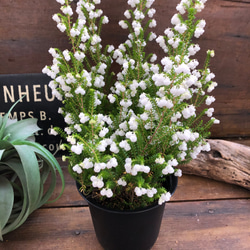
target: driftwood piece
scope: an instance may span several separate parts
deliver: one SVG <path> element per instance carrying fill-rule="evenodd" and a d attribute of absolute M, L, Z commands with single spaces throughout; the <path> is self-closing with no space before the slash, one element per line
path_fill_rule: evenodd
<path fill-rule="evenodd" d="M 181 166 L 183 173 L 196 175 L 206 177 L 220 181 L 238 185 L 250 190 L 250 147 L 240 144 L 228 141 L 222 140 L 208 140 L 210 144 L 211 148 L 211 152 L 204 152 L 200 153 L 198 157 L 187 164 Z"/>

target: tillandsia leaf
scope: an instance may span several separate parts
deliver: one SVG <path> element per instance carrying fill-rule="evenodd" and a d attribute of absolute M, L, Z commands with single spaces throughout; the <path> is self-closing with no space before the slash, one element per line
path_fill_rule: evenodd
<path fill-rule="evenodd" d="M 13 118 L 9 119 L 8 118 L 6 125 L 6 127 L 18 121 L 16 118 L 11 119 Z"/>
<path fill-rule="evenodd" d="M 39 196 L 40 184 L 39 182 L 40 178 L 39 166 L 37 160 L 36 155 L 32 149 L 26 145 L 14 145 L 14 146 L 16 150 L 19 155 L 22 165 L 22 168 L 25 174 L 26 181 L 27 185 L 27 189 L 28 197 L 30 203 L 30 207 L 31 211 L 32 211 L 36 209 L 37 200 Z"/>
<path fill-rule="evenodd" d="M 3 137 L 4 131 L 5 131 L 6 125 L 9 119 L 9 116 L 11 112 L 18 102 L 24 98 L 25 96 L 24 94 L 24 96 L 14 103 L 7 113 L 5 114 L 3 118 L 1 116 L 0 131 L 0 141 Z"/>
<path fill-rule="evenodd" d="M 26 177 L 24 172 L 22 168 L 22 164 L 19 158 L 13 158 L 1 164 L 5 164 L 7 166 L 16 173 L 20 181 L 23 193 L 22 202 L 20 209 L 20 210 L 22 210 L 12 214 L 13 219 L 10 224 L 7 225 L 2 231 L 2 235 L 3 235 L 14 230 L 23 224 L 23 223 L 28 217 L 31 212 L 30 213 L 29 198 L 28 200 L 27 186 Z"/>
<path fill-rule="evenodd" d="M 0 150 L 0 161 L 2 158 L 2 156 L 4 152 L 4 150 Z"/>
<path fill-rule="evenodd" d="M 3 121 L 3 118 L 0 114 L 0 129 L 2 124 Z"/>
<path fill-rule="evenodd" d="M 7 141 L 0 140 L 0 150 L 4 150 L 3 151 L 2 155 L 4 152 L 5 151 L 11 149 L 13 147 L 11 143 Z"/>
<path fill-rule="evenodd" d="M 6 225 L 11 214 L 12 209 L 14 201 L 14 193 L 13 188 L 11 184 L 8 179 L 2 176 L 0 176 L 0 238 L 1 242 L 3 240 L 2 235 L 2 230 L 5 226 Z"/>
<path fill-rule="evenodd" d="M 43 170 L 41 174 L 40 189 L 40 197 L 38 205 L 37 203 L 37 208 L 41 207 L 42 205 L 46 203 L 50 203 L 55 201 L 59 199 L 62 193 L 55 199 L 52 201 L 48 201 L 52 194 L 55 188 L 56 184 L 56 173 L 55 169 L 51 167 L 51 164 L 47 164 L 45 161 L 42 168 L 46 170 L 44 172 Z M 44 189 L 44 183 L 46 182 L 49 172 L 50 174 L 50 184 L 45 193 Z"/>
<path fill-rule="evenodd" d="M 37 126 L 37 119 L 33 118 L 28 118 L 30 119 L 21 120 L 11 124 L 12 125 L 6 126 L 5 130 L 3 134 L 3 137 L 9 135 L 8 139 L 7 139 L 8 141 L 21 140 L 25 139 L 31 136 L 35 133 L 41 129 Z"/>
<path fill-rule="evenodd" d="M 13 158 L 18 158 L 17 152 L 16 151 L 13 147 L 13 146 L 11 147 L 7 150 L 2 150 L 4 151 L 2 155 L 1 160 L 3 162 L 5 162 Z"/>
<path fill-rule="evenodd" d="M 49 204 L 50 203 L 54 202 L 60 198 L 64 190 L 65 185 L 64 176 L 61 168 L 59 164 L 53 155 L 45 148 L 39 144 L 35 142 L 29 141 L 18 141 L 14 143 L 16 144 L 14 145 L 26 145 L 28 146 L 30 150 L 32 150 L 41 157 L 41 158 L 49 167 L 52 175 L 51 178 L 52 178 L 50 187 L 46 194 L 47 195 L 42 199 L 44 199 L 43 204 L 49 200 L 45 198 L 46 197 L 48 197 L 49 198 L 52 193 L 54 189 L 53 187 L 56 185 L 56 178 L 55 176 L 56 172 L 54 171 L 58 171 L 59 174 L 61 179 L 62 185 L 61 191 L 57 198 L 52 201 L 49 201 Z"/>
<path fill-rule="evenodd" d="M 6 214 L 9 210 L 5 209 L 5 213 L 2 213 L 2 207 L 0 207 L 0 239 L 1 241 L 3 235 L 12 231 L 21 226 L 27 219 L 30 214 L 49 200 L 56 186 L 56 172 L 58 169 L 62 182 L 62 189 L 60 194 L 54 201 L 58 199 L 63 193 L 65 184 L 63 174 L 59 164 L 51 153 L 42 146 L 30 138 L 40 129 L 37 125 L 37 119 L 29 119 L 18 121 L 10 122 L 9 115 L 14 105 L 13 106 L 1 121 L 1 125 L 0 130 L 1 134 L 0 141 L 0 206 L 2 205 L 2 191 L 2 187 L 6 182 L 2 182 L 2 179 L 7 180 L 10 184 L 12 189 L 13 197 L 17 197 L 19 199 L 10 199 L 9 202 L 13 201 L 7 218 Z M 51 177 L 48 189 L 44 192 L 44 185 L 49 176 Z M 3 220 L 1 216 L 5 216 Z"/>

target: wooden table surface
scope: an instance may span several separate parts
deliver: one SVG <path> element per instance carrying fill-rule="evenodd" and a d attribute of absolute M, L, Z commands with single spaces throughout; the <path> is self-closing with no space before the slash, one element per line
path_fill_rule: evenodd
<path fill-rule="evenodd" d="M 205 250 L 250 250 L 250 191 L 239 187 L 200 177 L 185 175 L 179 179 L 179 183 L 176 191 L 170 202 L 166 203 L 164 215 L 159 236 L 152 250 L 175 250 L 179 249 L 188 250 L 194 250 L 198 249 Z M 10 233 L 4 236 L 4 241 L 0 243 L 0 250 L 50 250 L 54 249 L 67 250 L 101 250 L 102 248 L 97 241 L 90 216 L 89 210 L 85 202 L 78 193 L 75 187 L 75 184 L 67 172 L 66 166 L 62 168 L 65 174 L 66 187 L 63 196 L 56 202 L 51 204 L 47 204 L 33 213 L 21 227 Z M 60 184 L 59 184 L 55 194 L 59 192 Z"/>

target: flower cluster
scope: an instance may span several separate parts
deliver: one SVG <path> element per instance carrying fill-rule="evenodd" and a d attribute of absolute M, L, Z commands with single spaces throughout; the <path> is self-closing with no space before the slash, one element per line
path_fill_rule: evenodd
<path fill-rule="evenodd" d="M 171 18 L 172 28 L 167 28 L 162 35 L 157 35 L 152 31 L 156 24 L 154 17 L 156 10 L 152 7 L 155 0 L 127 0 L 129 9 L 124 12 L 125 19 L 119 22 L 120 27 L 128 31 L 127 40 L 116 48 L 112 45 L 102 46 L 101 31 L 102 26 L 110 21 L 97 6 L 102 0 L 79 0 L 76 7 L 77 19 L 73 19 L 72 0 L 57 0 L 61 5 L 61 13 L 53 16 L 59 30 L 66 33 L 72 44 L 72 49 L 63 51 L 52 48 L 48 51 L 53 57 L 53 65 L 44 67 L 43 72 L 53 78 L 49 85 L 53 94 L 64 104 L 58 111 L 64 116 L 65 128 L 56 128 L 51 131 L 55 135 L 60 134 L 67 141 L 61 147 L 68 150 L 68 155 L 63 157 L 68 159 L 71 173 L 82 186 L 83 190 L 108 206 L 120 209 L 135 209 L 157 201 L 161 204 L 169 200 L 172 194 L 163 185 L 166 176 L 173 175 L 180 177 L 182 173 L 178 166 L 196 158 L 201 151 L 210 151 L 209 145 L 205 140 L 209 135 L 209 128 L 219 121 L 213 117 L 214 108 L 209 107 L 216 99 L 210 94 L 218 84 L 212 80 L 215 76 L 209 69 L 210 58 L 214 56 L 214 51 L 208 50 L 204 68 L 198 70 L 199 62 L 192 57 L 200 50 L 199 44 L 192 44 L 192 37 L 199 38 L 204 32 L 206 20 L 196 20 L 195 14 L 203 9 L 206 0 L 182 0 L 177 6 L 177 13 Z M 156 53 L 147 54 L 144 49 L 148 43 L 155 41 L 163 51 L 163 56 L 158 59 Z M 120 70 L 117 74 L 112 72 L 112 64 L 119 64 Z"/>

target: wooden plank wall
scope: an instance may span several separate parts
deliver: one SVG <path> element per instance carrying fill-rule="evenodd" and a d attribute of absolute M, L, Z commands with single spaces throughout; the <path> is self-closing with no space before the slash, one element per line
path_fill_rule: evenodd
<path fill-rule="evenodd" d="M 204 59 L 205 53 L 207 49 L 214 49 L 217 56 L 213 59 L 211 69 L 216 75 L 216 80 L 220 85 L 213 94 L 216 96 L 217 100 L 214 106 L 216 110 L 215 116 L 221 120 L 221 124 L 216 126 L 212 130 L 212 137 L 228 138 L 231 137 L 250 137 L 250 14 L 250 0 L 209 0 L 206 4 L 206 8 L 202 13 L 202 17 L 207 21 L 206 31 L 199 41 L 199 43 L 202 49 L 198 56 L 201 63 Z M 68 44 L 67 38 L 57 30 L 56 25 L 51 18 L 53 14 L 59 11 L 59 4 L 54 0 L 1 0 L 0 5 L 0 74 L 29 73 L 40 73 L 45 64 L 51 64 L 51 58 L 47 51 L 51 47 L 67 48 Z M 123 13 L 126 9 L 126 0 L 103 0 L 102 4 L 104 11 L 110 18 L 110 24 L 103 31 L 103 39 L 105 43 L 118 44 L 126 39 L 126 34 L 116 23 L 123 17 Z M 156 0 L 154 7 L 158 10 L 156 18 L 158 25 L 156 30 L 157 34 L 162 34 L 165 28 L 169 26 L 172 15 L 176 13 L 175 7 L 180 0 Z M 161 55 L 161 49 L 156 49 L 157 54 Z"/>

